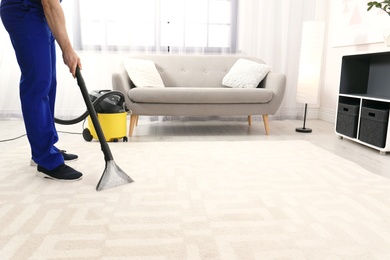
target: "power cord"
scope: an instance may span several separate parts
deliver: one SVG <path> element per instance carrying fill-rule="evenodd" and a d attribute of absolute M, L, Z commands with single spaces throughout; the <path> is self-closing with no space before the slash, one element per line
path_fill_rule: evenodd
<path fill-rule="evenodd" d="M 56 131 L 59 133 L 69 134 L 76 135 L 81 135 L 83 134 L 78 132 L 74 132 L 60 131 Z"/>
<path fill-rule="evenodd" d="M 0 140 L 0 143 L 14 141 L 23 137 L 27 135 L 28 134 L 24 134 L 13 138 Z M 71 134 L 74 135 L 82 135 L 82 131 L 81 133 L 77 132 L 60 131 L 57 131 L 57 133 Z M 86 118 L 85 120 L 84 118 L 82 125 L 82 129 L 85 129 Z"/>
<path fill-rule="evenodd" d="M 16 137 L 8 139 L 0 140 L 0 143 L 5 142 L 13 141 L 21 138 L 27 135 L 25 134 L 22 135 L 17 137 Z"/>
<path fill-rule="evenodd" d="M 22 134 L 24 135 L 20 135 L 20 136 L 8 139 L 6 139 L 0 140 L 0 143 L 14 141 L 21 138 L 25 136 L 27 136 L 27 134 Z M 75 132 L 61 131 L 57 131 L 57 133 L 71 134 L 76 135 L 82 135 L 82 133 Z M 84 120 L 82 126 L 83 130 L 84 129 L 85 121 L 87 120 Z"/>
<path fill-rule="evenodd" d="M 27 136 L 27 134 L 22 134 L 24 135 L 20 135 L 20 136 L 8 139 L 6 139 L 0 140 L 0 143 L 14 141 L 23 137 Z M 76 135 L 82 135 L 82 133 L 74 132 L 61 131 L 57 131 L 57 133 L 71 134 Z"/>

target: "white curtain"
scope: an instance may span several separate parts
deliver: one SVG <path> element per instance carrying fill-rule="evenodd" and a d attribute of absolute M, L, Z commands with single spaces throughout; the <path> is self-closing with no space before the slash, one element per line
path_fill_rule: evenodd
<path fill-rule="evenodd" d="M 20 112 L 19 89 L 19 81 L 20 75 L 19 68 L 17 64 L 14 52 L 8 34 L 0 22 L 0 119 L 5 118 L 19 118 L 21 114 Z"/>
<path fill-rule="evenodd" d="M 296 103 L 295 97 L 299 58 L 299 53 L 302 25 L 303 21 L 315 19 L 315 3 L 322 0 L 238 0 L 238 50 L 242 53 L 260 58 L 272 66 L 273 71 L 285 73 L 287 77 L 287 91 L 281 108 L 275 118 L 296 118 L 301 116 L 302 112 L 300 105 Z M 20 74 L 9 38 L 2 25 L 0 31 L 0 119 L 9 118 L 21 118 L 18 85 Z M 111 75 L 117 68 L 123 57 L 127 56 L 130 52 L 88 51 L 80 51 L 79 54 L 82 60 L 84 77 L 89 90 L 104 89 L 111 89 Z M 63 63 L 61 53 L 58 53 L 58 91 L 56 107 L 56 115 L 63 118 L 71 118 L 79 115 L 85 110 L 85 106 L 76 83 L 69 73 L 67 68 Z M 77 21 L 73 18 L 79 14 L 74 1 L 63 1 L 63 7 L 66 15 L 68 31 L 72 39 L 79 33 L 74 25 Z"/>
<path fill-rule="evenodd" d="M 299 61 L 299 57 L 302 25 L 303 21 L 315 19 L 316 13 L 316 3 L 320 0 L 241 0 L 239 3 L 239 37 L 238 48 L 245 54 L 255 56 L 262 59 L 267 63 L 272 66 L 272 71 L 285 73 L 287 78 L 286 94 L 282 105 L 275 117 L 281 119 L 295 119 L 302 116 L 302 110 L 301 105 L 296 103 L 296 89 Z M 326 13 L 328 10 L 321 10 Z"/>

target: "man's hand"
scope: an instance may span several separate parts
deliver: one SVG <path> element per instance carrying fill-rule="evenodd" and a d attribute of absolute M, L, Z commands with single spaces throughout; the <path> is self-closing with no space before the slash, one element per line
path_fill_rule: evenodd
<path fill-rule="evenodd" d="M 78 68 L 82 69 L 82 67 L 80 59 L 77 54 L 73 49 L 74 48 L 70 48 L 67 50 L 63 50 L 63 55 L 62 53 L 64 63 L 69 67 L 69 70 L 71 74 L 72 74 L 75 79 L 76 76 L 76 67 L 80 67 Z"/>

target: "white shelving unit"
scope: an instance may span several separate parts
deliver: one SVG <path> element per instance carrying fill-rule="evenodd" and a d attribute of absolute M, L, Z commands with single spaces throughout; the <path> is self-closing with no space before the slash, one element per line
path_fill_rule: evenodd
<path fill-rule="evenodd" d="M 381 53 L 375 53 L 343 56 L 342 61 L 339 95 L 335 131 L 342 138 L 349 139 L 377 150 L 383 155 L 390 151 L 390 127 L 388 127 L 389 121 L 390 99 L 390 52 L 385 52 Z"/>

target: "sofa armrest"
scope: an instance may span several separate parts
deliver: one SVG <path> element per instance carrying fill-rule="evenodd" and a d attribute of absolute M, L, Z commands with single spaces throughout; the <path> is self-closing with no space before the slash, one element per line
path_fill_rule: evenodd
<path fill-rule="evenodd" d="M 285 94 L 286 84 L 286 78 L 285 74 L 273 72 L 270 72 L 262 82 L 261 87 L 268 89 L 273 91 L 274 95 L 271 101 L 270 100 L 271 109 L 271 113 L 268 114 L 275 114 L 279 108 L 283 100 Z"/>

